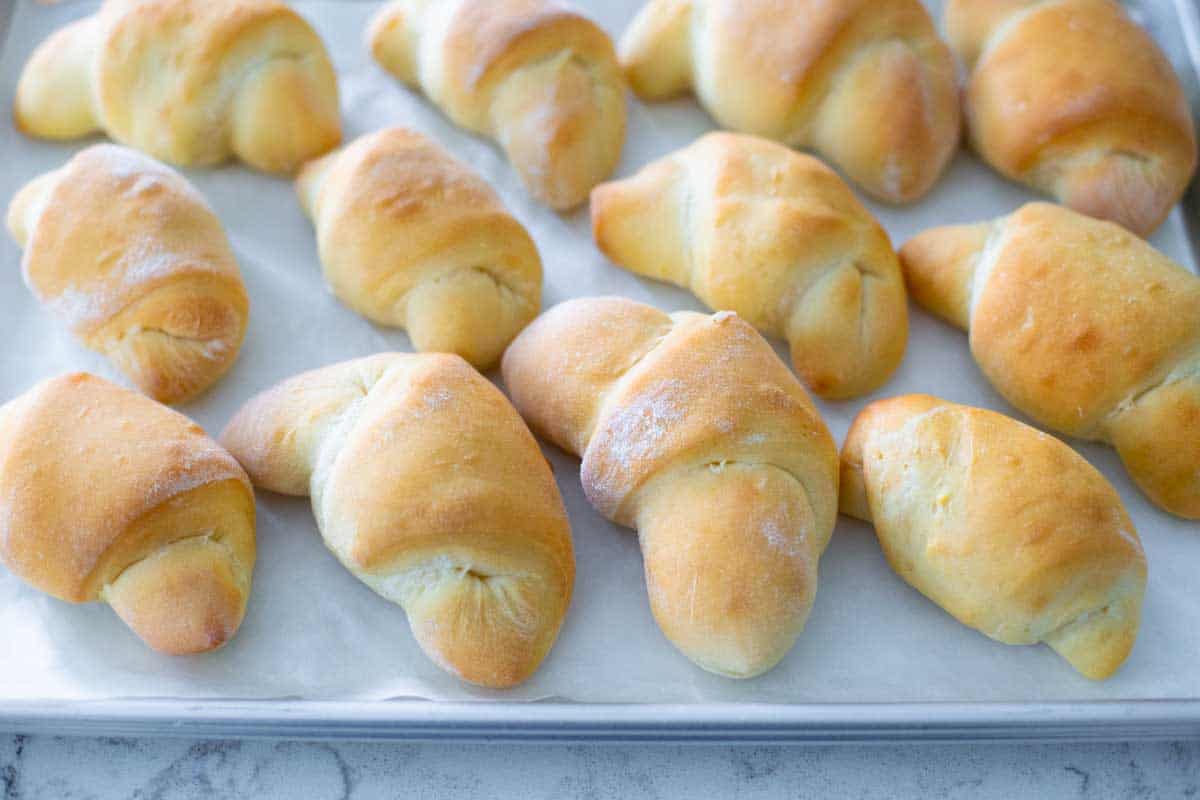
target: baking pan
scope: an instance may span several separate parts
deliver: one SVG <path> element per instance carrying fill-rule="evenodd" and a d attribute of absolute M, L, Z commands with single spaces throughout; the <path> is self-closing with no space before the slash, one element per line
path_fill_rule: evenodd
<path fill-rule="evenodd" d="M 166 697 L 154 699 L 85 701 L 0 701 L 0 729 L 33 733 L 104 735 L 174 735 L 386 740 L 494 740 L 540 742 L 605 741 L 720 742 L 815 742 L 1013 740 L 1091 740 L 1177 738 L 1200 735 L 1200 699 L 1123 700 L 1079 702 L 990 702 L 682 703 L 452 702 L 405 700 L 349 702 L 296 700 L 188 700 Z M 1193 0 L 1147 0 L 1128 4 L 1136 18 L 1157 37 L 1177 65 L 1196 111 L 1200 106 L 1200 10 Z M 1195 182 L 1185 198 L 1184 209 L 1194 264 L 1200 264 L 1200 182 Z M 14 7 L 12 0 L 0 0 L 0 47 L 7 41 L 7 25 Z"/>

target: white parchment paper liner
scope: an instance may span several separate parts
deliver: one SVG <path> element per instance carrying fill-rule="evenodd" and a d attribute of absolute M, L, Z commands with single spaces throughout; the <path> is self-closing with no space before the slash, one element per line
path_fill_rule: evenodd
<path fill-rule="evenodd" d="M 501 695 L 466 686 L 435 667 L 417 648 L 402 610 L 378 597 L 339 566 L 320 541 L 307 501 L 259 494 L 259 559 L 248 615 L 238 637 L 222 651 L 196 658 L 170 658 L 151 653 L 105 605 L 72 606 L 44 596 L 0 569 L 0 699 L 237 698 L 383 699 L 556 698 L 587 702 L 1063 701 L 1093 699 L 1190 698 L 1200 697 L 1200 526 L 1174 519 L 1148 505 L 1107 447 L 1078 446 L 1120 490 L 1144 541 L 1151 571 L 1142 627 L 1133 655 L 1114 680 L 1089 683 L 1045 647 L 1007 647 L 955 622 L 890 572 L 868 527 L 843 518 L 821 563 L 821 582 L 813 612 L 798 645 L 778 668 L 758 680 L 738 682 L 708 675 L 679 655 L 658 631 L 648 609 L 636 536 L 601 519 L 581 496 L 576 460 L 547 447 L 572 519 L 578 568 L 575 596 L 562 635 L 541 670 L 526 685 Z M 239 360 L 229 375 L 202 399 L 182 409 L 215 434 L 251 394 L 301 370 L 389 349 L 408 350 L 404 334 L 374 326 L 342 306 L 322 284 L 312 231 L 287 182 L 234 166 L 186 173 L 214 206 L 230 234 L 253 302 L 250 329 Z M 535 236 L 546 267 L 544 307 L 578 295 L 621 294 L 671 310 L 702 308 L 688 293 L 637 278 L 609 264 L 593 246 L 586 209 L 560 217 L 528 199 L 497 148 L 454 127 L 423 99 L 395 82 L 370 60 L 361 39 L 374 2 L 295 2 L 324 37 L 338 68 L 347 138 L 397 123 L 424 131 L 483 174 Z M 83 348 L 44 311 L 21 283 L 18 248 L 4 235 L 0 249 L 0 400 L 6 400 L 43 378 L 78 368 L 121 379 L 105 360 Z M 58 144 L 29 140 L 13 130 L 8 114 L 19 72 L 29 53 L 51 30 L 94 9 L 92 1 L 45 5 L 18 0 L 0 59 L 0 197 L 5 203 L 26 180 L 58 166 L 89 142 Z M 963 335 L 914 308 L 908 353 L 900 372 L 876 397 L 918 391 L 1012 412 L 978 374 Z M 1033 197 L 962 154 L 933 194 L 914 207 L 898 209 L 872 204 L 897 244 L 924 227 L 997 216 Z M 713 125 L 690 100 L 649 107 L 631 99 L 630 132 L 620 176 L 688 142 Z M 642 0 L 579 0 L 615 37 Z M 1190 265 L 1182 219 L 1178 210 L 1153 240 L 1159 248 Z M 850 403 L 821 405 L 839 442 L 866 398 Z"/>

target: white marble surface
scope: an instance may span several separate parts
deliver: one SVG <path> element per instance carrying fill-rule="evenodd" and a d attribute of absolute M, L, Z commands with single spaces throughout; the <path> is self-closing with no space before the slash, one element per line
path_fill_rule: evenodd
<path fill-rule="evenodd" d="M 577 746 L 312 743 L 257 741 L 199 741 L 175 739 L 80 739 L 0 735 L 0 800 L 183 800 L 193 798 L 328 799 L 509 797 L 536 800 L 543 798 L 719 798 L 726 799 L 837 797 L 936 800 L 940 798 L 1118 798 L 1128 800 L 1200 797 L 1200 742 L 1090 745 L 965 745 L 798 748 L 752 747 Z"/>

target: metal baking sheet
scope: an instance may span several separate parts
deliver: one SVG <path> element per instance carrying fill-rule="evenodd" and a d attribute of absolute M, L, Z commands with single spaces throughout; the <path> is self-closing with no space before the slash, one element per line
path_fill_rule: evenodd
<path fill-rule="evenodd" d="M 390 739 L 824 742 L 890 740 L 1173 738 L 1200 734 L 1200 692 L 1190 692 L 1191 680 L 1177 681 L 1158 694 L 1134 687 L 1125 694 L 1082 686 L 1063 702 L 1054 689 L 995 700 L 1005 693 L 931 692 L 914 685 L 880 687 L 857 700 L 835 686 L 828 669 L 810 669 L 810 688 L 796 694 L 797 702 L 780 701 L 788 693 L 780 675 L 774 683 L 725 685 L 718 679 L 694 675 L 694 668 L 678 659 L 680 681 L 699 701 L 678 703 L 679 687 L 657 699 L 652 685 L 596 702 L 513 702 L 482 694 L 480 702 L 364 699 L 339 690 L 277 699 L 196 698 L 182 693 L 133 698 L 68 695 L 25 700 L 0 693 L 0 728 L 33 732 Z M 1127 5 L 1169 53 L 1194 100 L 1200 105 L 1200 12 L 1192 0 L 1145 0 Z M 847 615 L 829 610 L 838 580 L 846 580 L 846 564 L 872 549 L 865 526 L 843 520 L 835 536 L 856 540 L 853 546 L 837 542 L 823 563 L 818 607 L 799 648 L 823 635 L 834 636 Z M 1154 242 L 1195 269 L 1200 253 L 1200 185 L 1194 184 L 1184 205 Z M 938 191 L 897 228 L 902 211 L 879 211 L 897 241 L 924 225 L 972 219 L 949 191 Z M 633 100 L 632 126 L 704 128 L 710 123 L 688 101 L 647 108 Z M 547 262 L 555 258 L 554 237 L 586 235 L 586 212 L 559 219 L 514 195 L 505 195 L 524 220 L 534 216 L 560 231 L 538 240 Z M 1000 662 L 1025 670 L 1022 648 L 1007 648 L 947 625 L 942 631 L 968 647 L 983 647 Z M 545 304 L 603 288 L 599 278 L 589 274 L 567 282 L 549 269 Z M 627 174 L 653 157 L 686 143 L 686 139 L 633 140 L 620 173 Z M 888 580 L 888 593 L 878 597 L 880 607 L 895 601 L 934 620 L 940 613 L 896 580 Z M 1109 452 L 1085 445 L 1079 448 L 1101 465 L 1131 505 L 1143 506 Z M 611 22 L 613 7 L 635 8 L 641 0 L 579 0 L 616 34 L 622 29 Z M 656 294 L 630 278 L 642 298 L 695 308 L 684 292 Z M 0 57 L 13 45 L 7 30 L 16 2 L 0 0 Z M 858 405 L 822 408 L 839 438 Z M 576 461 L 551 453 L 566 494 L 576 482 Z M 342 96 L 348 111 L 380 101 L 374 92 L 357 86 Z M 227 402 L 217 409 L 186 409 L 213 430 L 228 414 Z M 1169 522 L 1152 512 L 1137 519 L 1144 536 L 1153 540 Z M 969 365 L 965 343 L 943 336 L 953 366 Z M 1067 668 L 1047 654 L 1034 664 L 1055 683 Z M 880 644 L 858 643 L 858 653 L 894 653 L 904 639 L 894 638 Z M 0 174 L 14 170 L 23 152 L 0 147 Z M 15 347 L 0 360 L 4 397 L 14 392 L 2 372 L 20 358 Z M 1027 195 L 996 180 L 988 184 L 1017 203 Z M 455 134 L 454 142 L 485 152 L 490 146 Z M 63 4 L 77 17 L 94 3 L 69 1 Z M 597 257 L 581 266 L 587 270 L 614 270 Z M 786 661 L 781 670 L 803 670 L 808 659 Z M 912 390 L 896 381 L 876 396 Z M 395 83 L 380 82 L 378 92 L 404 93 Z M 107 625 L 107 609 L 99 608 L 88 618 Z M 228 199 L 236 190 L 218 185 L 219 200 Z M 1135 653 L 1154 660 L 1144 640 Z M 294 518 L 305 518 L 305 504 L 296 502 Z M 266 302 L 257 304 L 257 314 L 272 313 Z M 1173 623 L 1196 628 L 1200 618 Z M 316 264 L 288 265 L 312 272 Z M 60 148 L 59 160 L 78 147 Z M 1151 581 L 1157 575 L 1151 546 Z M 595 534 L 576 527 L 576 538 Z M 324 34 L 322 19 L 308 15 Z M 1164 613 L 1160 602 L 1147 616 Z M 92 362 L 72 366 L 95 369 Z M 304 0 L 295 3 L 307 15 Z"/>

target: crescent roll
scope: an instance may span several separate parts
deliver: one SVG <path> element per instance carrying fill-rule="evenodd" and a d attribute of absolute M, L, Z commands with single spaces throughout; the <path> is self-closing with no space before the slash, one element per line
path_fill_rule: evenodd
<path fill-rule="evenodd" d="M 794 366 L 808 387 L 825 398 L 845 398 L 870 392 L 887 380 L 903 358 L 907 337 L 907 304 L 901 269 L 886 232 L 833 171 L 816 159 L 754 136 L 715 132 L 650 165 L 631 178 L 598 186 L 592 193 L 592 223 L 597 244 L 613 261 L 639 274 L 689 288 L 710 308 L 733 311 L 762 330 L 790 341 Z"/>
<path fill-rule="evenodd" d="M 38 47 L 25 67 L 17 88 L 14 115 L 17 126 L 28 135 L 50 139 L 76 139 L 98 132 L 171 163 L 187 166 L 211 165 L 235 157 L 262 171 L 285 172 L 335 146 L 341 137 L 337 85 L 333 67 L 318 35 L 300 16 L 279 0 L 106 0 L 95 14 L 59 29 Z"/>
<path fill-rule="evenodd" d="M 315 225 L 326 279 L 336 295 L 357 312 L 378 323 L 406 328 L 417 350 L 456 353 L 483 370 L 495 364 L 514 335 L 538 314 L 542 280 L 541 262 L 534 241 L 484 181 L 426 137 L 402 128 L 392 128 L 361 137 L 348 147 L 304 166 L 296 183 L 302 204 Z"/>
<path fill-rule="evenodd" d="M 515 404 L 536 431 L 563 449 L 582 456 L 582 486 L 591 504 L 610 521 L 638 530 L 651 609 L 663 633 L 687 658 L 708 671 L 735 678 L 749 678 L 771 669 L 793 646 L 811 610 L 817 586 L 818 561 L 832 534 L 837 504 L 837 453 L 833 440 L 801 385 L 754 328 L 728 311 L 711 316 L 685 312 L 668 315 L 652 307 L 621 298 L 593 298 L 566 302 L 547 311 L 519 335 L 503 356 L 503 376 Z"/>
<path fill-rule="evenodd" d="M 105 601 L 149 647 L 166 654 L 193 654 L 217 648 L 233 638 L 244 616 L 255 558 L 255 503 L 249 480 L 235 460 L 187 418 L 141 395 L 88 374 L 76 373 L 44 381 L 0 408 L 0 560 L 14 574 L 42 592 L 72 603 Z"/>
<path fill-rule="evenodd" d="M 908 286 L 917 302 L 969 333 L 971 350 L 983 373 L 1011 404 L 1048 428 L 1070 436 L 1109 443 L 1115 446 L 1135 482 L 1158 506 L 1183 517 L 1200 519 L 1200 279 L 1121 227 L 1045 203 L 1033 203 L 993 222 L 937 228 L 924 232 L 900 249 Z"/>
<path fill-rule="evenodd" d="M 539 201 L 557 210 L 569 209 L 585 201 L 592 186 L 609 176 L 618 164 L 625 137 L 625 85 L 611 40 L 599 26 L 555 0 L 394 0 L 376 16 L 367 34 L 369 48 L 379 64 L 406 84 L 419 89 L 457 125 L 498 142 L 529 192 Z"/>
<path fill-rule="evenodd" d="M 1046 643 L 1088 679 L 1103 679 L 1113 674 L 1131 652 L 1138 628 L 1146 580 L 1146 563 L 1140 540 L 1115 490 L 1096 469 L 1059 440 L 996 412 L 955 404 L 925 395 L 909 395 L 871 403 L 854 420 L 841 455 L 842 511 L 872 523 L 888 561 L 901 577 L 963 623 L 1004 644 Z"/>
<path fill-rule="evenodd" d="M 722 128 L 767 137 L 794 147 L 811 148 L 833 163 L 867 192 L 888 202 L 911 202 L 929 191 L 957 149 L 961 124 L 954 59 L 919 0 L 649 0 L 621 39 L 619 56 L 633 89 L 645 101 L 665 100 L 691 90 Z"/>
<path fill-rule="evenodd" d="M 36 178 L 18 192 L 8 210 L 8 226 L 16 242 L 25 249 L 22 265 L 24 279 L 36 297 L 88 347 L 107 356 L 142 391 L 163 403 L 183 402 L 207 388 L 228 371 L 239 351 L 247 326 L 248 300 L 237 264 L 219 221 L 203 198 L 180 174 L 135 151 L 112 145 L 95 145 L 80 152 L 61 168 Z"/>
<path fill-rule="evenodd" d="M 221 437 L 260 488 L 292 495 L 311 495 L 314 513 L 326 545 L 349 571 L 376 592 L 404 608 L 419 646 L 437 665 L 466 681 L 494 688 L 510 687 L 528 678 L 548 653 L 563 620 L 573 588 L 574 563 L 569 524 L 553 475 L 535 440 L 501 392 L 456 355 L 388 353 L 341 363 L 298 375 L 253 398 L 237 413 Z"/>
<path fill-rule="evenodd" d="M 1141 29 L 1115 0 L 948 0 L 945 22 L 952 45 L 970 70 L 964 99 L 973 148 L 1001 174 L 1034 188 L 1085 214 L 1116 222 L 1143 237 L 1155 231 L 1184 192 L 1196 167 L 1197 145 L 1189 104 L 1174 70 L 1151 36 Z"/>

